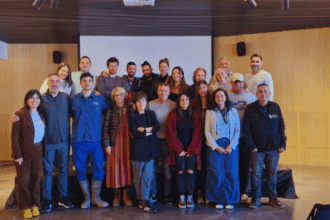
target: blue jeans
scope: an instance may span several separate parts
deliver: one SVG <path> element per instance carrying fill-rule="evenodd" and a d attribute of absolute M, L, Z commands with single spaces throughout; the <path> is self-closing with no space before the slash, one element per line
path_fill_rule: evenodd
<path fill-rule="evenodd" d="M 68 176 L 69 154 L 69 144 L 67 143 L 62 143 L 58 144 L 47 144 L 46 147 L 46 156 L 43 160 L 44 166 L 44 183 L 45 187 L 44 192 L 44 198 L 50 200 L 52 199 L 52 185 L 53 167 L 55 155 L 56 155 L 57 161 L 57 165 L 59 173 L 58 184 L 60 196 L 60 198 L 66 197 L 68 194 Z"/>
<path fill-rule="evenodd" d="M 164 192 L 165 196 L 171 194 L 172 177 L 171 168 L 169 164 L 168 163 L 170 149 L 166 140 L 159 140 L 158 138 L 159 147 L 161 151 L 161 156 L 163 161 L 164 171 Z M 151 195 L 156 196 L 157 192 L 157 184 L 156 177 L 157 163 L 155 159 L 154 167 L 151 182 L 151 186 L 150 193 Z"/>
<path fill-rule="evenodd" d="M 76 175 L 79 182 L 87 180 L 87 162 L 88 156 L 90 159 L 92 175 L 92 180 L 98 181 L 102 181 L 104 178 L 104 174 L 105 174 L 103 166 L 104 157 L 103 154 L 103 149 L 100 142 L 74 142 L 76 143 L 72 143 L 73 152 L 72 156 L 74 164 L 76 168 Z"/>
<path fill-rule="evenodd" d="M 277 197 L 276 186 L 277 178 L 276 173 L 277 175 L 277 170 L 279 158 L 279 153 L 276 151 L 268 151 L 264 152 L 251 152 L 251 156 L 252 176 L 252 185 L 251 189 L 253 198 L 260 199 L 261 197 L 261 187 L 262 179 L 261 179 L 263 168 L 263 164 L 265 163 L 266 170 L 267 176 L 267 188 L 268 194 L 270 198 L 274 198 Z"/>
<path fill-rule="evenodd" d="M 150 160 L 149 162 L 131 161 L 133 170 L 133 181 L 134 181 L 138 200 L 149 200 L 150 186 L 151 181 L 151 177 L 153 173 L 154 160 Z"/>

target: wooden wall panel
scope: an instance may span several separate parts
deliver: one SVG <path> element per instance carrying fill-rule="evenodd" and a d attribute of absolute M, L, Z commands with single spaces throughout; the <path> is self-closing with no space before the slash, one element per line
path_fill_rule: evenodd
<path fill-rule="evenodd" d="M 330 106 L 330 80 L 329 75 L 330 65 L 330 46 L 329 44 L 330 28 L 315 29 L 246 35 L 214 38 L 214 67 L 217 67 L 219 58 L 224 56 L 230 59 L 232 72 L 238 72 L 245 74 L 251 71 L 249 63 L 250 56 L 255 53 L 260 53 L 263 57 L 263 69 L 269 71 L 272 75 L 274 83 L 275 95 L 274 101 L 281 106 L 287 129 L 286 131 L 288 139 L 287 151 L 281 156 L 280 162 L 286 164 L 302 164 L 330 166 L 329 120 Z M 243 40 L 247 46 L 247 55 L 243 57 L 238 57 L 236 53 L 236 43 Z"/>
<path fill-rule="evenodd" d="M 0 67 L 1 71 L 0 78 L 0 88 L 2 88 L 0 95 L 1 104 L 0 113 L 0 160 L 10 160 L 11 158 L 10 140 L 11 128 L 11 114 L 16 110 L 20 109 L 23 105 L 24 98 L 27 91 L 34 88 L 39 90 L 46 77 L 49 74 L 55 72 L 58 65 L 53 63 L 53 51 L 58 50 L 62 52 L 62 62 L 68 63 L 71 67 L 73 71 L 77 71 L 78 67 L 78 59 L 77 44 L 10 44 L 8 46 L 8 60 L 0 60 Z"/>

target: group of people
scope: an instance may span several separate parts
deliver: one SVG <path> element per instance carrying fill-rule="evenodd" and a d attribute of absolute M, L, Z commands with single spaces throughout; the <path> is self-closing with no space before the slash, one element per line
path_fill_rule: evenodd
<path fill-rule="evenodd" d="M 277 199 L 276 186 L 276 177 L 279 154 L 285 150 L 286 145 L 285 126 L 279 105 L 273 102 L 273 82 L 270 74 L 262 69 L 262 56 L 253 54 L 250 61 L 252 72 L 245 75 L 230 72 L 230 64 L 227 58 L 220 58 L 219 66 L 210 82 L 206 82 L 206 70 L 198 67 L 193 74 L 193 85 L 188 86 L 185 81 L 183 68 L 177 66 L 172 69 L 172 76 L 169 75 L 170 66 L 167 58 L 159 60 L 159 75 L 154 73 L 150 64 L 146 61 L 141 65 L 143 74 L 141 78 L 136 78 L 136 64 L 132 62 L 127 63 L 127 74 L 121 77 L 117 75 L 119 61 L 114 57 L 107 60 L 108 71 L 104 71 L 96 80 L 89 71 L 92 65 L 88 56 L 81 57 L 79 65 L 81 72 L 72 72 L 68 64 L 59 65 L 57 72 L 49 75 L 40 90 L 30 90 L 25 96 L 24 107 L 13 115 L 12 144 L 13 157 L 16 162 L 18 189 L 18 209 L 24 210 L 24 219 L 39 215 L 40 201 L 40 174 L 44 172 L 44 200 L 42 212 L 52 211 L 52 174 L 55 157 L 59 173 L 59 184 L 60 200 L 57 205 L 67 208 L 74 207 L 68 196 L 68 170 L 70 143 L 72 147 L 72 156 L 78 181 L 85 198 L 80 208 L 88 208 L 92 204 L 102 207 L 109 207 L 108 203 L 100 198 L 100 192 L 104 176 L 106 176 L 106 187 L 114 189 L 113 207 L 119 207 L 122 201 L 127 206 L 134 204 L 129 196 L 128 187 L 134 183 L 140 210 L 147 212 L 158 212 L 151 204 L 156 200 L 157 191 L 156 168 L 160 163 L 164 169 L 164 195 L 166 204 L 172 204 L 172 177 L 171 166 L 175 165 L 180 208 L 194 207 L 193 195 L 196 187 L 198 191 L 197 203 L 214 202 L 217 209 L 233 209 L 235 203 L 248 201 L 248 193 L 253 198 L 248 207 L 256 208 L 260 207 L 261 191 L 261 174 L 265 162 L 268 181 L 269 204 L 282 209 L 284 205 Z M 91 165 L 92 177 L 91 188 L 87 176 L 87 162 Z M 72 136 L 70 139 L 70 118 L 72 118 Z M 251 195 L 248 189 L 250 178 L 252 182 Z M 106 165 L 104 169 L 104 151 L 106 155 Z M 252 178 L 249 174 L 252 167 Z"/>

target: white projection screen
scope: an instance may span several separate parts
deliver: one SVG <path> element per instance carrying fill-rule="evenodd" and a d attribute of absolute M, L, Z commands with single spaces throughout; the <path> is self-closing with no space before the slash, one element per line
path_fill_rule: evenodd
<path fill-rule="evenodd" d="M 92 66 L 90 72 L 97 77 L 102 71 L 106 71 L 106 61 L 111 57 L 116 57 L 119 61 L 119 67 L 117 75 L 122 76 L 126 74 L 126 64 L 131 61 L 137 63 L 137 71 L 136 76 L 139 77 L 143 76 L 141 65 L 144 61 L 148 61 L 151 65 L 153 69 L 153 72 L 159 74 L 159 60 L 167 57 L 170 62 L 170 70 L 169 74 L 171 74 L 173 67 L 179 66 L 184 70 L 184 74 L 187 84 L 189 85 L 193 84 L 192 76 L 195 69 L 201 67 L 206 69 L 207 73 L 207 81 L 209 81 L 211 77 L 212 65 L 212 36 L 187 36 L 173 37 L 169 36 L 165 37 L 121 36 L 80 36 L 80 57 L 87 56 L 91 58 Z"/>

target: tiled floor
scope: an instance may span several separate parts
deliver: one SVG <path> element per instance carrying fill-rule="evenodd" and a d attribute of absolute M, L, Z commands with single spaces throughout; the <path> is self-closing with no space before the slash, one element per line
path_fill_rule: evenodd
<path fill-rule="evenodd" d="M 95 220 L 117 219 L 119 220 L 132 219 L 136 220 L 141 219 L 160 219 L 164 220 L 171 219 L 185 219 L 189 220 L 206 219 L 221 219 L 236 220 L 240 219 L 263 220 L 283 220 L 290 219 L 301 220 L 306 219 L 311 209 L 315 203 L 330 204 L 330 167 L 305 166 L 291 165 L 283 165 L 292 169 L 296 188 L 296 192 L 299 198 L 295 200 L 283 199 L 279 199 L 287 206 L 282 210 L 276 209 L 267 205 L 268 198 L 261 199 L 264 203 L 259 209 L 255 210 L 250 209 L 241 205 L 236 204 L 234 211 L 218 211 L 213 206 L 203 205 L 198 205 L 193 209 L 180 210 L 177 206 L 170 206 L 159 203 L 154 204 L 158 210 L 158 214 L 151 214 L 140 212 L 137 207 L 126 207 L 114 208 L 112 207 L 103 209 L 94 207 L 87 210 L 83 210 L 76 208 L 69 210 L 54 208 L 53 212 L 46 214 L 42 214 L 40 217 L 32 219 L 48 219 L 46 220 L 59 219 L 63 220 L 70 219 Z M 7 199 L 12 190 L 15 176 L 15 170 L 13 166 L 0 167 L 0 220 L 23 219 L 21 212 L 16 210 L 5 210 L 4 206 Z"/>

